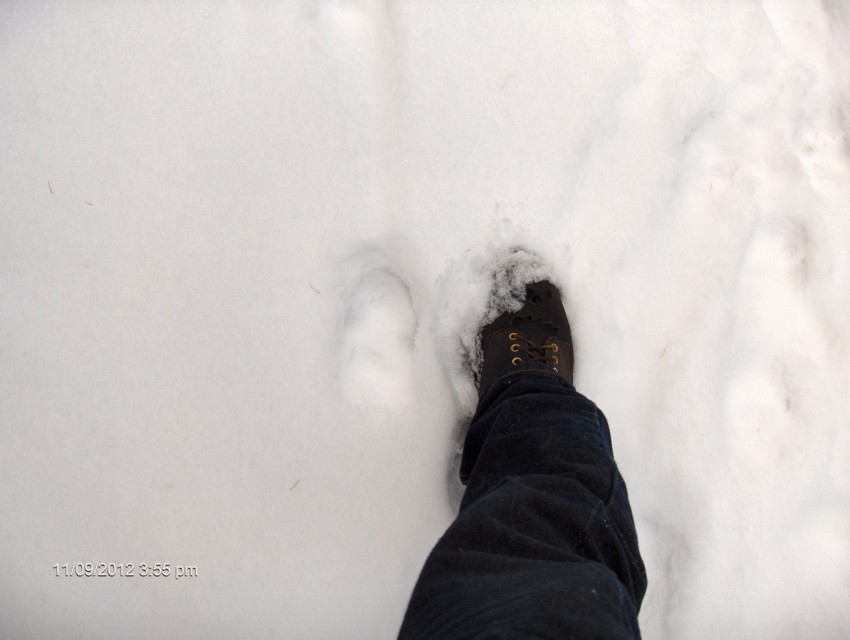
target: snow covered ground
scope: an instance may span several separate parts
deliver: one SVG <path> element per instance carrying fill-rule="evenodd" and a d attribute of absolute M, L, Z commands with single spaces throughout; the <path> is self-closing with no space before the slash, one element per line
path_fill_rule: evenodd
<path fill-rule="evenodd" d="M 645 638 L 847 638 L 850 632 L 850 7 L 846 0 L 575 0 L 567 2 L 330 0 L 137 3 L 6 0 L 0 11 L 0 637 L 393 639 L 424 556 L 452 518 L 458 500 L 457 447 L 471 397 L 457 379 L 456 333 L 483 289 L 480 266 L 508 245 L 524 245 L 546 257 L 564 288 L 577 346 L 576 386 L 605 410 L 632 500 L 651 584 L 640 619 Z M 63 564 L 134 563 L 134 577 L 66 577 Z M 171 563 L 170 577 L 141 577 L 140 564 Z M 198 575 L 175 580 L 178 565 Z"/>

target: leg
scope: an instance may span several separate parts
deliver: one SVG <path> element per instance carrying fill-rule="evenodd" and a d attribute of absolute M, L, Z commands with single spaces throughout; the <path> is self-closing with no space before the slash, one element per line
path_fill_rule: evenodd
<path fill-rule="evenodd" d="M 607 423 L 601 411 L 550 368 L 534 363 L 517 367 L 496 378 L 483 395 L 467 436 L 461 470 L 470 477 L 458 517 L 428 557 L 412 597 L 399 635 L 401 639 L 571 638 L 640 638 L 636 617 L 647 586 L 625 485 L 615 465 Z"/>

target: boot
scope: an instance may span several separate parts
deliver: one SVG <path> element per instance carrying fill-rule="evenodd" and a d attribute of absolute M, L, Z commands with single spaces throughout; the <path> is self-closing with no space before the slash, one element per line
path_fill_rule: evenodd
<path fill-rule="evenodd" d="M 537 363 L 564 377 L 569 383 L 573 384 L 573 349 L 570 328 L 559 290 L 547 280 L 527 285 L 525 302 L 518 311 L 501 315 L 481 331 L 481 346 L 483 359 L 478 387 L 480 397 L 495 379 L 522 364 Z M 536 370 L 544 367 L 522 367 L 518 370 Z"/>

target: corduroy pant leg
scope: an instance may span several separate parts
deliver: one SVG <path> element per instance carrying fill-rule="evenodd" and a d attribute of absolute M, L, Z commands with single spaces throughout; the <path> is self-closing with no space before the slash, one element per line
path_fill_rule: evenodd
<path fill-rule="evenodd" d="M 469 481 L 456 519 L 429 555 L 412 595 L 399 635 L 400 640 L 521 639 L 639 639 L 637 617 L 647 584 L 626 488 L 615 463 L 607 421 L 600 410 L 557 374 L 542 370 L 511 372 L 497 379 L 482 396 L 467 434 L 461 468 Z"/>

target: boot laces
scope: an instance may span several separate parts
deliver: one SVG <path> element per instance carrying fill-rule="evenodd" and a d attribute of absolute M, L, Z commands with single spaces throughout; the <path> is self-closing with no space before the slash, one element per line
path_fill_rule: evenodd
<path fill-rule="evenodd" d="M 559 360 L 557 355 L 558 351 L 558 346 L 555 342 L 540 344 L 534 342 L 514 330 L 508 336 L 511 343 L 510 350 L 515 355 L 511 362 L 514 366 L 524 362 L 536 362 L 551 365 L 556 371 Z"/>

